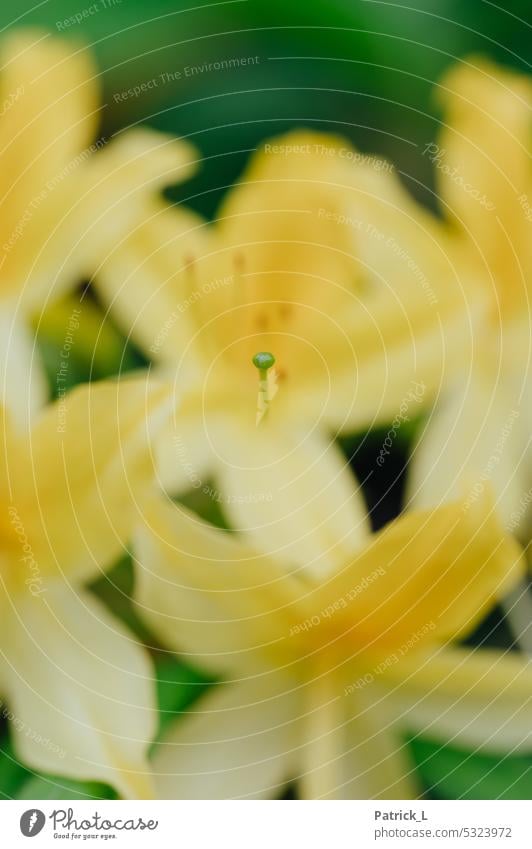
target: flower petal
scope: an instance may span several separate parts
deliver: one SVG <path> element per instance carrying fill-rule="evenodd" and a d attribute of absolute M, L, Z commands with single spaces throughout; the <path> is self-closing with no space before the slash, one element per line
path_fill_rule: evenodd
<path fill-rule="evenodd" d="M 87 51 L 45 31 L 27 30 L 13 32 L 2 38 L 2 102 L 9 101 L 1 116 L 0 129 L 4 149 L 1 169 L 2 179 L 11 182 L 21 177 L 35 188 L 52 176 L 72 157 L 89 143 L 96 129 L 99 88 L 95 68 Z M 30 178 L 28 168 L 38 168 L 41 179 Z"/>
<path fill-rule="evenodd" d="M 392 419 L 408 399 L 414 384 L 424 387 L 418 403 L 429 404 L 442 382 L 460 372 L 471 349 L 473 327 L 486 312 L 486 298 L 460 253 L 460 263 L 456 245 L 442 224 L 412 199 L 394 174 L 360 164 L 353 171 L 349 226 L 353 229 L 364 287 L 358 306 L 349 316 L 349 335 L 353 342 L 354 362 L 343 360 L 343 374 L 336 367 L 331 402 L 325 412 L 326 419 L 335 427 L 345 430 Z M 471 285 L 464 286 L 463 276 L 471 277 Z M 346 409 L 345 396 L 352 401 Z"/>
<path fill-rule="evenodd" d="M 521 419 L 517 390 L 513 396 L 508 382 L 497 379 L 496 375 L 483 376 L 475 372 L 469 380 L 453 384 L 439 402 L 428 421 L 412 456 L 409 489 L 410 502 L 420 508 L 439 504 L 467 493 L 466 502 L 475 501 L 489 485 L 495 491 L 497 508 L 505 523 L 519 507 L 521 497 L 530 486 L 525 453 L 528 440 L 528 432 Z"/>
<path fill-rule="evenodd" d="M 364 543 L 370 533 L 367 512 L 360 486 L 353 477 L 347 461 L 333 441 L 314 433 L 293 432 L 281 422 L 265 421 L 255 428 L 241 429 L 227 426 L 224 457 L 217 453 L 216 478 L 220 487 L 222 504 L 235 529 L 247 532 L 257 549 L 277 558 L 284 565 L 295 564 L 314 574 L 326 575 L 334 571 Z"/>
<path fill-rule="evenodd" d="M 71 186 L 71 203 L 76 195 L 71 177 L 79 163 L 76 157 L 87 148 L 95 130 L 98 118 L 98 87 L 95 70 L 86 51 L 69 45 L 65 40 L 51 37 L 45 32 L 27 31 L 10 34 L 2 43 L 2 67 L 1 86 L 3 107 L 0 122 L 0 187 L 3 255 L 1 269 L 3 289 L 19 293 L 26 287 L 25 297 L 32 301 L 34 287 L 41 285 L 41 276 L 47 276 L 46 286 L 48 290 L 70 246 L 68 242 L 57 245 L 51 235 L 62 216 L 69 209 L 64 189 Z M 41 255 L 49 251 L 56 260 L 56 268 Z"/>
<path fill-rule="evenodd" d="M 504 533 L 488 493 L 470 505 L 457 503 L 427 512 L 413 512 L 392 522 L 359 554 L 316 593 L 316 604 L 332 612 L 331 623 L 350 643 L 357 654 L 364 649 L 390 655 L 404 647 L 465 634 L 474 628 L 502 595 L 516 585 L 523 573 L 524 566 L 521 548 L 513 539 Z"/>
<path fill-rule="evenodd" d="M 180 495 L 192 489 L 202 489 L 205 494 L 210 494 L 208 481 L 214 467 L 213 448 L 205 426 L 206 422 L 201 405 L 201 400 L 196 393 L 185 392 L 175 408 L 174 413 L 158 436 L 155 448 L 156 456 L 158 480 L 164 490 L 173 495 Z M 218 418 L 215 414 L 209 414 L 209 426 L 213 428 Z M 187 377 L 182 381 L 186 383 Z"/>
<path fill-rule="evenodd" d="M 194 297 L 201 297 L 201 291 L 190 278 L 191 258 L 206 250 L 205 223 L 197 214 L 179 207 L 170 210 L 162 203 L 153 202 L 151 211 L 147 209 L 145 219 L 104 260 L 95 277 L 95 287 L 115 314 L 118 323 L 153 360 L 177 363 L 193 334 L 194 324 L 187 312 Z"/>
<path fill-rule="evenodd" d="M 27 436 L 8 435 L 7 468 L 12 506 L 25 539 L 32 549 L 32 556 L 45 576 L 60 572 L 86 579 L 107 566 L 120 554 L 138 515 L 137 500 L 153 485 L 154 471 L 149 447 L 150 433 L 167 414 L 167 390 L 140 378 L 115 383 L 110 381 L 80 387 L 45 410 Z M 18 561 L 20 554 L 20 540 L 16 534 L 11 545 Z"/>
<path fill-rule="evenodd" d="M 445 128 L 437 145 L 430 146 L 437 172 L 440 193 L 484 270 L 488 287 L 495 293 L 496 309 L 517 313 L 528 309 L 528 288 L 532 270 L 529 242 L 530 223 L 526 213 L 526 204 L 530 202 L 532 187 L 530 167 L 530 108 L 532 104 L 532 86 L 529 79 L 512 71 L 505 70 L 485 60 L 474 57 L 455 66 L 442 81 L 440 91 L 446 114 Z"/>
<path fill-rule="evenodd" d="M 15 310 L 4 303 L 0 308 L 0 384 L 3 403 L 14 423 L 23 428 L 28 427 L 31 420 L 45 404 L 49 394 L 46 379 L 34 341 Z"/>
<path fill-rule="evenodd" d="M 446 647 L 430 653 L 411 652 L 394 665 L 390 665 L 382 674 L 387 686 L 394 685 L 394 689 L 390 691 L 398 720 L 409 729 L 436 739 L 490 752 L 509 754 L 516 751 L 528 752 L 532 751 L 532 731 L 530 721 L 530 711 L 532 703 L 532 661 L 520 654 L 489 649 L 471 649 L 456 647 Z"/>
<path fill-rule="evenodd" d="M 139 614 L 167 645 L 185 654 L 188 660 L 217 672 L 243 668 L 256 670 L 257 665 L 285 662 L 296 649 L 290 638 L 290 627 L 305 618 L 307 612 L 301 597 L 306 589 L 296 576 L 289 575 L 268 558 L 257 554 L 231 534 L 207 525 L 192 514 L 160 498 L 155 498 L 144 505 L 144 525 L 137 530 L 135 544 L 137 566 L 136 595 Z"/>
<path fill-rule="evenodd" d="M 305 799 L 342 799 L 417 798 L 418 792 L 413 775 L 414 771 L 399 735 L 393 715 L 387 714 L 378 702 L 379 695 L 374 688 L 367 687 L 356 692 L 354 688 L 344 686 L 346 671 L 350 665 L 335 665 L 334 653 L 317 652 L 307 669 L 307 680 L 301 690 L 302 706 L 302 771 L 300 775 L 300 796 Z"/>
<path fill-rule="evenodd" d="M 197 160 L 195 149 L 186 141 L 143 128 L 137 128 L 122 133 L 89 159 L 81 175 L 80 195 L 70 225 L 74 237 L 69 263 L 76 262 L 88 274 L 97 273 L 99 266 L 130 233 L 151 219 L 154 212 L 153 199 L 167 185 L 187 179 L 195 171 Z M 178 216 L 176 227 L 178 231 L 180 220 Z"/>
<path fill-rule="evenodd" d="M 288 680 L 277 672 L 261 677 L 252 677 L 217 686 L 208 691 L 191 710 L 175 721 L 165 739 L 155 746 L 153 758 L 154 779 L 159 799 L 202 799 L 273 798 L 279 795 L 285 782 L 293 775 L 295 750 L 298 745 L 298 697 Z"/>
<path fill-rule="evenodd" d="M 405 744 L 400 735 L 396 716 L 386 711 L 385 706 L 379 702 L 378 695 L 374 688 L 369 687 L 348 694 L 349 718 L 345 729 L 346 737 L 343 768 L 345 783 L 340 797 L 352 799 L 417 799 L 420 794 L 420 788 L 416 780 L 415 767 L 409 758 Z"/>
<path fill-rule="evenodd" d="M 2 622 L 2 677 L 10 707 L 15 717 L 13 724 L 15 748 L 20 758 L 33 769 L 84 780 L 99 780 L 111 784 L 126 798 L 150 798 L 152 793 L 146 754 L 155 732 L 156 714 L 152 670 L 146 653 L 94 597 L 85 591 L 77 591 L 57 582 L 45 587 L 39 595 L 24 594 L 9 598 L 9 611 Z"/>
<path fill-rule="evenodd" d="M 253 273 L 253 290 L 283 304 L 289 300 L 299 301 L 329 313 L 337 299 L 342 304 L 345 291 L 355 291 L 358 276 L 353 253 L 353 235 L 348 227 L 338 225 L 333 215 L 347 217 L 349 210 L 349 184 L 352 166 L 347 156 L 342 157 L 341 151 L 350 152 L 349 143 L 336 136 L 303 130 L 296 130 L 268 142 L 253 157 L 242 179 L 227 196 L 218 216 L 220 237 L 226 247 L 241 254 L 245 267 Z"/>

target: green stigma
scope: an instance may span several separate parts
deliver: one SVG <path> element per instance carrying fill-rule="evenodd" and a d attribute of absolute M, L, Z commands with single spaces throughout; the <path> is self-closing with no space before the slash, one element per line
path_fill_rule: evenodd
<path fill-rule="evenodd" d="M 273 354 L 269 352 L 259 352 L 253 356 L 252 361 L 255 367 L 261 371 L 266 371 L 270 369 L 276 362 L 275 358 Z"/>
<path fill-rule="evenodd" d="M 259 384 L 257 404 L 256 423 L 257 426 L 268 414 L 270 403 L 277 391 L 277 383 L 275 370 L 269 375 L 268 373 L 275 364 L 276 360 L 273 354 L 269 352 L 258 352 L 252 358 L 253 365 L 258 369 Z"/>

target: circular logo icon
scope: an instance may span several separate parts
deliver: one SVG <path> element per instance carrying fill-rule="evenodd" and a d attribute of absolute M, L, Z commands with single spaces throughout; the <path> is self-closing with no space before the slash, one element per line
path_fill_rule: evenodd
<path fill-rule="evenodd" d="M 40 833 L 45 824 L 46 818 L 44 813 L 38 809 L 30 809 L 23 813 L 20 819 L 20 829 L 23 835 L 27 837 L 33 837 Z"/>

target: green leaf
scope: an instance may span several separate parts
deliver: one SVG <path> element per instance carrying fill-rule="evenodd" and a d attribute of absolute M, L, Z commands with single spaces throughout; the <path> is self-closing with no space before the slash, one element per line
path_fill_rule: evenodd
<path fill-rule="evenodd" d="M 189 490 L 175 499 L 176 503 L 181 503 L 186 507 L 199 515 L 206 521 L 215 526 L 224 530 L 230 530 L 227 520 L 223 512 L 222 506 L 223 502 L 223 496 L 212 479 L 208 479 L 202 483 L 202 487 Z"/>
<path fill-rule="evenodd" d="M 28 769 L 20 763 L 14 751 L 11 743 L 6 734 L 0 745 L 0 795 L 7 799 L 34 799 L 38 800 L 55 799 L 114 799 L 118 798 L 114 790 L 107 785 L 97 782 L 80 782 L 66 778 L 40 774 Z"/>
<path fill-rule="evenodd" d="M 126 624 L 129 629 L 136 635 L 141 642 L 150 646 L 158 646 L 157 640 L 137 614 L 134 602 L 132 600 L 134 577 L 133 563 L 129 556 L 123 556 L 110 570 L 103 574 L 90 584 L 89 588 L 108 608 L 112 614 Z"/>
<path fill-rule="evenodd" d="M 55 799 L 68 800 L 99 799 L 118 799 L 117 795 L 111 787 L 105 784 L 97 782 L 81 782 L 60 777 L 44 776 L 31 777 L 16 795 L 16 799 L 49 800 Z"/>
<path fill-rule="evenodd" d="M 492 799 L 525 800 L 532 798 L 532 756 L 499 756 L 484 754 L 474 754 L 453 746 L 443 746 L 423 738 L 410 739 L 409 744 L 420 774 L 430 796 L 439 799 L 455 799 L 488 800 Z"/>
<path fill-rule="evenodd" d="M 133 345 L 117 329 L 109 316 L 91 296 L 88 289 L 81 294 L 77 293 L 52 305 L 39 316 L 36 328 L 37 343 L 44 363 L 52 394 L 54 398 L 65 393 L 78 383 L 110 377 L 147 365 L 147 361 Z"/>
<path fill-rule="evenodd" d="M 13 750 L 12 746 L 7 736 L 4 736 L 0 745 L 0 792 L 2 796 L 8 799 L 15 798 L 23 785 L 27 781 L 31 774 L 19 761 Z"/>
<path fill-rule="evenodd" d="M 212 684 L 212 680 L 197 670 L 189 666 L 175 656 L 168 654 L 160 654 L 155 659 L 155 663 L 157 679 L 157 694 L 159 710 L 159 738 L 173 721 L 179 721 L 179 715 L 188 709 L 193 702 Z"/>

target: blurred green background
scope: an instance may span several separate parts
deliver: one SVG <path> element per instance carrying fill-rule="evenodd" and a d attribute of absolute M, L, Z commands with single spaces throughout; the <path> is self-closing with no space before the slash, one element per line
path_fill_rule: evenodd
<path fill-rule="evenodd" d="M 227 187 L 236 179 L 254 148 L 264 139 L 299 125 L 344 134 L 361 150 L 390 158 L 411 190 L 425 203 L 436 208 L 430 160 L 422 152 L 439 130 L 437 83 L 447 66 L 461 56 L 480 53 L 527 73 L 532 59 L 530 4 L 524 0 L 511 0 L 501 7 L 487 0 L 409 0 L 405 3 L 375 0 L 168 0 L 43 0 L 0 5 L 1 32 L 18 27 L 38 27 L 91 46 L 100 70 L 103 104 L 101 135 L 109 138 L 119 130 L 141 123 L 192 140 L 202 153 L 203 165 L 195 178 L 169 194 L 212 217 Z M 532 759 L 510 757 L 500 760 L 437 745 L 426 739 L 409 741 L 430 798 L 532 798 Z M 102 315 L 96 303 L 84 299 L 86 337 L 77 347 L 71 373 L 74 382 L 102 377 L 143 363 L 139 353 L 127 345 L 107 318 L 102 332 Z M 7 798 L 113 798 L 112 788 L 34 775 L 15 761 L 5 730 L 0 745 L 0 793 Z M 415 426 L 402 428 L 394 447 L 394 458 L 374 475 L 367 496 L 376 528 L 400 511 L 404 470 Z M 171 656 L 155 651 L 162 727 L 166 717 L 185 709 L 208 682 Z M 126 600 L 131 578 L 130 564 L 123 562 L 94 589 L 141 637 L 145 636 Z M 361 434 L 342 446 L 361 478 L 367 468 L 375 469 L 375 451 L 382 442 L 382 434 Z M 64 321 L 60 308 L 41 328 L 40 345 L 52 376 L 56 370 L 56 333 L 63 335 Z M 509 646 L 511 642 L 500 612 L 495 612 L 471 641 Z M 257 57 L 253 64 L 211 71 L 208 64 L 245 57 Z M 123 93 L 144 83 L 144 89 L 136 96 Z M 68 20 L 81 14 L 81 22 Z"/>
<path fill-rule="evenodd" d="M 98 61 L 106 106 L 102 131 L 105 136 L 140 122 L 193 139 L 206 159 L 199 177 L 180 191 L 196 208 L 212 214 L 226 185 L 235 180 L 249 152 L 262 139 L 295 126 L 311 126 L 345 134 L 363 150 L 387 155 L 430 203 L 431 163 L 420 153 L 438 129 L 438 111 L 432 87 L 455 58 L 477 52 L 527 71 L 532 60 L 530 5 L 526 0 L 507 0 L 502 7 L 488 0 L 407 0 L 406 4 L 387 0 L 298 0 L 129 0 L 17 0 L 16 13 L 12 4 L 1 4 L 0 27 L 39 26 L 91 45 Z M 217 61 L 257 55 L 258 63 L 219 71 L 189 71 Z M 138 96 L 119 101 L 114 96 L 154 78 L 159 83 Z M 98 9 L 78 23 L 64 24 L 67 19 L 92 7 Z M 177 79 L 163 82 L 160 75 L 175 74 Z"/>

